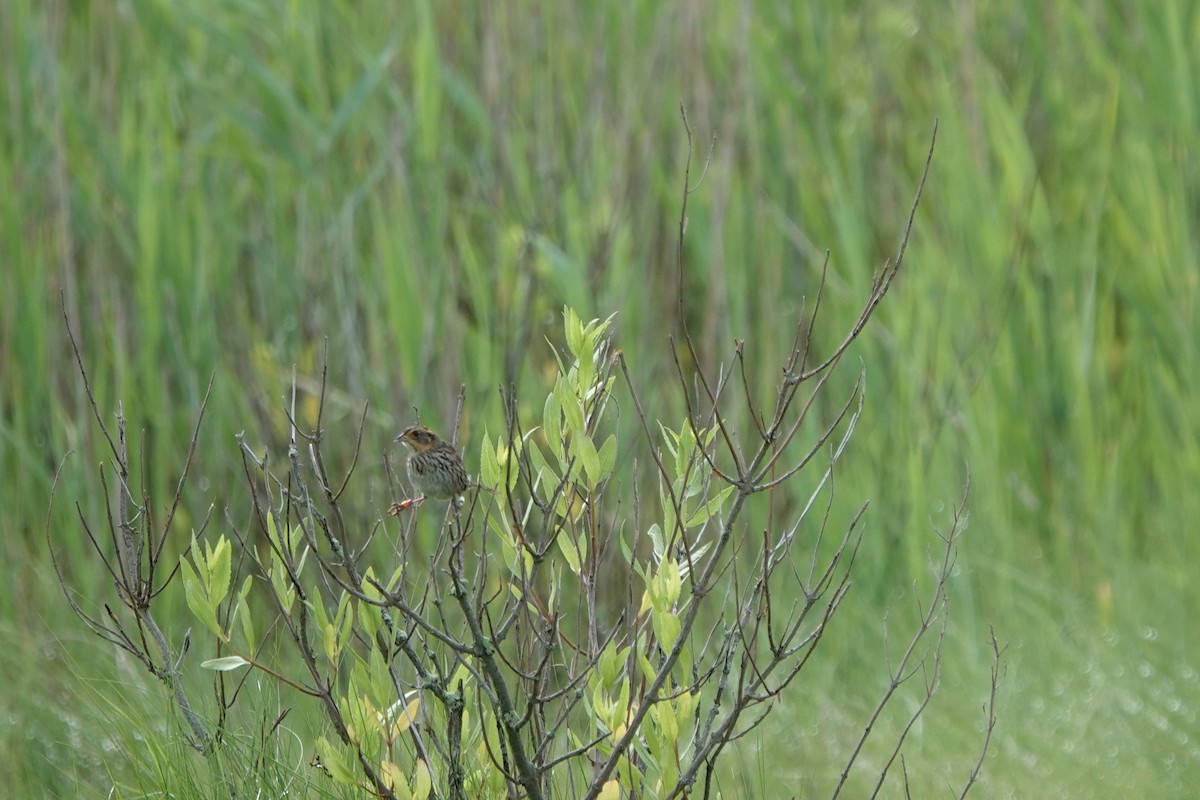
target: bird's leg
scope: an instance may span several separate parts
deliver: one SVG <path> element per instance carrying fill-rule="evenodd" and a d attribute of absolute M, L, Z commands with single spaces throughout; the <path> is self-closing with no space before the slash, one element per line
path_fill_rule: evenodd
<path fill-rule="evenodd" d="M 397 516 L 404 511 L 419 505 L 426 500 L 426 496 L 420 496 L 422 497 L 406 499 L 400 502 L 393 502 L 390 507 L 388 513 L 391 516 Z"/>

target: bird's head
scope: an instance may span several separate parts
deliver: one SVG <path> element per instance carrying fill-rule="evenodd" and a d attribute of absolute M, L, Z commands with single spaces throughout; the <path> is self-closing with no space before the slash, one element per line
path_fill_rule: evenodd
<path fill-rule="evenodd" d="M 440 441 L 438 436 L 427 427 L 416 425 L 407 428 L 394 440 L 410 447 L 415 452 L 420 453 L 428 451 L 438 445 Z"/>

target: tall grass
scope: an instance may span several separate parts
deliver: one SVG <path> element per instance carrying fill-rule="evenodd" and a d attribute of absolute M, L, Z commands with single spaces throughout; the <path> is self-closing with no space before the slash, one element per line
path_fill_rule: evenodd
<path fill-rule="evenodd" d="M 655 392 L 656 378 L 673 369 L 668 334 L 675 330 L 676 232 L 684 153 L 681 101 L 702 146 L 715 133 L 704 185 L 691 198 L 685 251 L 685 313 L 708 361 L 729 360 L 735 338 L 763 379 L 761 405 L 797 315 L 808 312 L 826 248 L 832 254 L 819 348 L 830 348 L 899 238 L 934 118 L 941 119 L 937 153 L 904 273 L 857 353 L 867 374 L 868 408 L 837 490 L 844 514 L 863 497 L 873 505 L 852 608 L 858 627 L 828 641 L 831 660 L 846 667 L 788 701 L 725 791 L 768 791 L 754 778 L 778 741 L 795 750 L 795 794 L 818 794 L 836 771 L 824 747 L 861 717 L 854 690 L 879 684 L 884 610 L 900 615 L 927 574 L 930 522 L 941 523 L 970 472 L 973 523 L 960 556 L 946 691 L 918 742 L 953 774 L 970 761 L 962 743 L 977 727 L 987 625 L 1012 645 L 997 740 L 982 789 L 987 796 L 1184 796 L 1198 774 L 1196 584 L 1200 408 L 1197 302 L 1200 292 L 1199 15 L 1193 3 L 1003 3 L 615 4 L 314 2 L 74 3 L 12 0 L 0 6 L 0 181 L 0 496 L 9 517 L 0 616 L 17 644 L 3 659 L 5 764 L 31 797 L 72 771 L 88 790 L 103 791 L 97 709 L 69 713 L 89 729 L 77 740 L 63 728 L 70 706 L 92 704 L 54 688 L 103 670 L 108 652 L 83 643 L 49 573 L 42 531 L 53 473 L 66 450 L 78 452 L 59 485 L 50 538 L 85 594 L 107 588 L 86 566 L 72 503 L 101 507 L 95 466 L 104 457 L 64 334 L 62 297 L 105 415 L 119 402 L 145 437 L 148 488 L 164 497 L 173 485 L 209 375 L 216 379 L 184 525 L 237 498 L 233 434 L 283 438 L 282 399 L 293 369 L 311 382 L 328 341 L 335 417 L 324 420 L 348 458 L 354 414 L 370 403 L 363 515 L 385 496 L 382 451 L 415 406 L 433 427 L 449 428 L 461 385 L 468 460 L 486 425 L 499 429 L 498 385 L 516 384 L 535 417 L 562 305 L 615 319 L 621 345 L 648 399 L 667 420 L 683 411 Z M 946 775 L 918 776 L 925 792 L 941 791 Z"/>

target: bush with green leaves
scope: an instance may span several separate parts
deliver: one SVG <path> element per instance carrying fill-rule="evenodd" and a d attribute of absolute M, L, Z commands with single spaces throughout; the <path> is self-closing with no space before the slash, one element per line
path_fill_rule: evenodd
<path fill-rule="evenodd" d="M 89 519 L 82 523 L 116 583 L 121 610 L 91 615 L 69 591 L 73 607 L 94 631 L 134 656 L 169 687 L 195 745 L 231 796 L 254 796 L 257 778 L 221 760 L 233 708 L 246 691 L 250 673 L 273 679 L 281 693 L 311 699 L 327 719 L 327 733 L 308 743 L 314 766 L 338 784 L 384 798 L 645 798 L 710 797 L 720 757 L 758 725 L 817 655 L 850 587 L 865 503 L 840 530 L 829 525 L 834 476 L 864 408 L 863 375 L 838 402 L 818 401 L 902 266 L 908 231 L 896 256 L 879 272 L 860 314 L 830 354 L 812 352 L 821 291 L 796 328 L 770 411 L 740 420 L 724 410 L 732 397 L 752 394 L 739 341 L 721 370 L 703 370 L 683 319 L 673 387 L 688 408 L 684 418 L 666 422 L 645 405 L 607 320 L 582 321 L 571 308 L 564 309 L 563 348 L 539 420 L 522 419 L 516 396 L 505 394 L 504 431 L 479 439 L 477 477 L 461 504 L 426 504 L 391 518 L 364 510 L 350 469 L 336 478 L 326 466 L 323 377 L 312 430 L 297 423 L 294 386 L 287 453 L 256 452 L 243 435 L 239 449 L 247 481 L 248 525 L 226 513 L 226 532 L 210 533 L 207 519 L 169 573 L 163 562 L 187 467 L 162 525 L 153 523 L 150 498 L 133 494 L 124 416 L 113 437 L 97 409 L 96 418 L 111 446 L 113 471 L 106 546 Z M 875 784 L 878 793 L 938 684 L 948 582 L 965 517 L 961 504 L 944 535 L 926 602 L 857 741 L 849 741 L 836 797 L 900 685 L 919 677 L 919 701 L 909 710 Z M 190 639 L 165 633 L 153 610 L 167 588 L 181 589 L 195 620 L 213 639 L 204 659 L 187 658 Z M 784 492 L 800 498 L 765 528 L 750 528 L 744 511 L 758 498 Z M 991 731 L 1000 652 L 993 639 L 994 665 L 981 752 L 962 789 L 964 796 L 979 773 Z M 186 673 L 199 665 L 215 675 L 212 704 L 195 703 Z M 617 408 L 631 410 L 640 441 L 618 439 Z M 644 469 L 616 471 L 640 452 Z M 680 225 L 681 250 L 688 192 L 685 187 Z"/>

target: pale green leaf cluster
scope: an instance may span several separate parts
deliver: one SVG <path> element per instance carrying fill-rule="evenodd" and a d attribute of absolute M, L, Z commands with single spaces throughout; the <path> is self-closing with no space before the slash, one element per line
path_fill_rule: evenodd
<path fill-rule="evenodd" d="M 194 536 L 191 545 L 191 562 L 181 558 L 180 565 L 187 605 L 197 620 L 222 640 L 227 641 L 228 637 L 218 621 L 218 610 L 229 589 L 231 578 L 231 546 L 227 538 L 223 536 L 213 545 L 205 541 L 202 550 Z"/>

